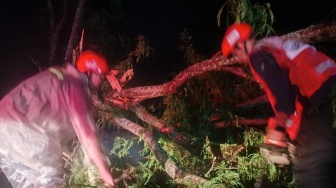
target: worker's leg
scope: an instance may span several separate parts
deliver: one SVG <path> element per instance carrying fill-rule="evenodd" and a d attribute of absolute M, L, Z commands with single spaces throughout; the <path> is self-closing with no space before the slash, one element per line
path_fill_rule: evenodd
<path fill-rule="evenodd" d="M 333 121 L 333 116 L 330 104 L 326 104 L 318 108 L 320 109 L 307 115 L 303 120 L 296 146 L 296 156 L 294 160 L 294 171 L 299 182 L 301 188 L 328 188 L 335 187 L 336 173 L 335 174 L 336 166 L 336 129 L 332 127 Z"/>

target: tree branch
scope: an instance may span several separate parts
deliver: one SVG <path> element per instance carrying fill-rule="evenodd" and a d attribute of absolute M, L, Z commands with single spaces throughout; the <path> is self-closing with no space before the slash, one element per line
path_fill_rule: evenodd
<path fill-rule="evenodd" d="M 184 184 L 192 182 L 196 185 L 202 184 L 207 181 L 207 180 L 201 177 L 188 173 L 184 171 L 180 168 L 172 161 L 168 158 L 168 156 L 154 137 L 153 132 L 145 129 L 139 125 L 125 118 L 113 116 L 112 118 L 111 113 L 106 113 L 106 116 L 111 116 L 110 118 L 110 122 L 117 126 L 121 127 L 127 130 L 143 139 L 143 140 L 148 146 L 156 158 L 164 168 L 168 175 L 176 182 L 182 184 Z"/>

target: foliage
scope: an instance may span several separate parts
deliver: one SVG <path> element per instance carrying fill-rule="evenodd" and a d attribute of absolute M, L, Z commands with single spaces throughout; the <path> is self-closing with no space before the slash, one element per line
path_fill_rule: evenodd
<path fill-rule="evenodd" d="M 127 36 L 123 30 L 122 24 L 120 24 L 125 14 L 123 10 L 123 2 L 120 0 L 96 0 L 92 1 L 87 1 L 85 8 L 83 18 L 85 20 L 84 25 L 85 36 L 83 48 L 86 49 L 93 49 L 101 52 L 110 62 L 111 66 L 124 59 L 126 54 L 130 51 L 132 43 L 132 39 Z"/>
<path fill-rule="evenodd" d="M 248 0 L 227 0 L 221 8 L 217 15 L 217 20 L 219 27 L 221 24 L 221 19 L 225 6 L 226 8 L 226 25 L 228 26 L 232 23 L 238 23 L 245 22 L 251 24 L 254 32 L 254 36 L 265 36 L 275 33 L 272 26 L 275 20 L 273 13 L 270 7 L 271 7 L 270 3 L 266 3 L 261 5 L 258 3 L 252 3 Z"/>
<path fill-rule="evenodd" d="M 75 150 L 73 154 L 75 154 L 67 161 L 71 164 L 71 168 L 69 169 L 72 171 L 65 176 L 65 180 L 66 180 L 63 186 L 65 188 L 70 188 L 95 187 L 102 187 L 103 183 L 100 179 L 100 177 L 97 170 L 95 166 L 89 165 L 83 165 L 83 160 L 85 163 L 85 159 L 83 151 L 80 148 L 79 150 Z"/>
<path fill-rule="evenodd" d="M 259 152 L 259 146 L 263 141 L 264 132 L 255 128 L 237 124 L 236 127 L 230 127 L 220 131 L 223 134 L 219 135 L 219 130 L 214 129 L 212 124 L 209 120 L 209 116 L 216 110 L 220 109 L 226 121 L 236 120 L 242 117 L 235 114 L 241 111 L 233 106 L 252 98 L 259 96 L 263 93 L 258 84 L 247 80 L 241 79 L 229 73 L 217 72 L 211 72 L 188 81 L 184 85 L 177 94 L 170 95 L 164 98 L 165 110 L 161 118 L 165 124 L 172 126 L 178 131 L 191 137 L 190 145 L 188 146 L 192 151 L 172 143 L 159 142 L 172 159 L 178 164 L 182 165 L 189 172 L 207 177 L 210 179 L 203 187 L 247 187 L 254 182 L 260 181 L 265 178 L 268 183 L 276 187 L 280 181 L 282 186 L 289 186 L 292 176 L 290 172 L 290 166 L 282 167 L 278 167 L 264 159 Z M 258 22 L 254 26 L 259 28 L 264 28 L 259 32 L 268 32 L 273 31 L 269 24 L 273 22 L 273 15 L 268 6 L 258 12 L 253 12 L 260 8 L 257 4 L 252 6 L 248 1 L 240 1 L 235 8 L 236 12 L 244 15 L 241 17 L 236 17 L 236 21 L 246 20 L 250 22 Z M 185 29 L 180 35 L 181 42 L 179 47 L 185 54 L 188 66 L 201 61 L 203 57 L 196 53 L 192 46 L 192 38 Z M 224 159 L 214 160 L 215 159 L 210 147 L 214 145 L 220 146 Z M 254 111 L 251 115 L 256 117 L 263 116 L 271 111 L 268 107 L 259 111 Z M 252 14 L 259 14 L 263 17 L 270 15 L 270 21 L 256 17 Z M 258 27 L 261 22 L 264 26 Z M 253 16 L 256 20 L 250 20 Z"/>
<path fill-rule="evenodd" d="M 126 183 L 127 187 L 133 187 L 150 186 L 155 183 L 155 174 L 160 171 L 163 171 L 162 167 L 157 160 L 150 150 L 145 144 L 143 148 L 139 153 L 143 158 L 144 160 L 138 162 L 138 164 L 134 166 L 135 165 L 127 164 L 131 167 L 130 168 L 134 169 L 132 175 L 132 181 L 126 181 L 124 180 L 123 184 L 125 185 Z M 112 154 L 116 155 L 120 160 L 124 156 L 128 155 L 129 153 L 128 152 L 134 144 L 134 140 L 138 140 L 138 144 L 143 144 L 143 143 L 140 138 L 135 138 L 132 140 L 125 138 L 116 137 L 115 140 L 113 148 L 111 152 L 111 154 Z"/>
<path fill-rule="evenodd" d="M 111 154 L 113 154 L 117 156 L 119 158 L 121 158 L 125 156 L 129 155 L 129 151 L 130 149 L 134 144 L 134 140 L 132 139 L 128 139 L 120 137 L 116 137 L 114 141 L 114 146 L 112 150 L 111 149 Z"/>
<path fill-rule="evenodd" d="M 264 131 L 260 129 L 239 124 L 237 120 L 243 117 L 247 111 L 251 117 L 263 117 L 271 110 L 267 108 L 260 108 L 254 111 L 246 109 L 238 109 L 235 105 L 261 95 L 262 91 L 258 84 L 248 79 L 246 80 L 226 72 L 217 71 L 207 73 L 196 78 L 189 80 L 181 87 L 177 93 L 164 97 L 162 107 L 154 106 L 158 109 L 153 110 L 153 114 L 158 116 L 164 124 L 185 135 L 191 139 L 187 145 L 179 145 L 164 134 L 157 132 L 155 136 L 161 146 L 173 162 L 182 167 L 188 172 L 208 179 L 210 181 L 198 187 L 249 187 L 253 184 L 262 180 L 272 187 L 283 186 L 290 186 L 293 177 L 290 171 L 290 166 L 279 167 L 266 161 L 259 153 L 259 146 L 263 141 Z M 164 186 L 179 187 L 170 177 L 164 176 L 164 169 L 147 146 L 138 138 L 127 138 L 115 137 L 113 141 L 113 147 L 109 156 L 119 161 L 113 163 L 113 171 L 114 177 L 119 177 L 127 171 L 126 178 L 118 179 L 117 186 L 126 187 L 160 187 Z M 256 36 L 273 32 L 271 25 L 274 20 L 269 4 L 261 5 L 251 3 L 247 0 L 230 0 L 220 9 L 219 18 L 222 13 L 224 6 L 228 4 L 228 15 L 233 17 L 235 22 L 245 21 L 253 25 Z M 81 167 L 83 155 L 79 154 L 72 158 L 72 173 L 67 177 L 69 185 L 80 185 L 96 186 L 91 183 L 86 168 Z M 185 29 L 180 35 L 179 49 L 183 51 L 187 66 L 192 65 L 205 59 L 193 49 L 192 38 Z M 130 55 L 125 64 L 118 65 L 118 69 L 131 69 L 134 58 L 138 62 L 138 57 L 147 57 L 151 49 L 144 38 L 139 36 L 137 41 L 141 44 Z M 215 111 L 219 111 L 223 116 L 223 121 L 237 121 L 236 125 L 219 130 L 215 128 L 209 118 Z M 130 156 L 130 150 L 136 147 L 142 148 L 138 152 L 143 159 L 135 164 L 126 162 L 125 157 Z M 223 156 L 219 159 L 212 151 L 216 146 Z M 91 36 L 106 36 L 97 34 L 93 27 Z M 161 177 L 166 180 L 164 184 L 157 183 Z M 95 41 L 106 42 L 103 37 L 99 40 L 91 39 Z M 148 104 L 147 108 L 152 109 L 153 105 Z M 190 182 L 189 187 L 196 187 Z M 92 21 L 99 23 L 98 19 Z M 227 25 L 232 21 L 227 20 Z M 106 44 L 96 44 L 102 46 Z"/>

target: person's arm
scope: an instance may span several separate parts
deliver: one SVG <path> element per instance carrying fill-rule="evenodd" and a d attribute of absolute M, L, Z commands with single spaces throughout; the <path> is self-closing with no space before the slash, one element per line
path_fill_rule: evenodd
<path fill-rule="evenodd" d="M 251 63 L 251 70 L 254 75 L 261 84 L 267 95 L 274 112 L 275 117 L 270 119 L 267 129 L 269 132 L 266 137 L 278 144 L 273 145 L 285 146 L 286 144 L 281 142 L 280 139 L 271 139 L 272 133 L 276 132 L 277 126 L 283 127 L 289 135 L 292 140 L 296 138 L 298 128 L 301 116 L 295 116 L 296 106 L 295 92 L 293 91 L 291 83 L 289 79 L 288 72 L 282 68 L 270 52 L 261 50 L 256 52 L 250 57 Z M 282 58 L 286 59 L 285 57 Z"/>
<path fill-rule="evenodd" d="M 81 125 L 77 124 L 80 126 L 75 126 L 76 128 L 75 129 L 77 134 L 80 139 L 84 149 L 88 155 L 88 156 L 93 162 L 97 168 L 102 179 L 106 185 L 111 186 L 115 186 L 113 178 L 111 174 L 111 171 L 109 167 L 105 157 L 106 157 L 102 152 L 100 144 L 94 131 L 92 129 L 92 133 L 90 130 L 84 130 L 89 126 L 82 124 Z"/>
<path fill-rule="evenodd" d="M 89 102 L 90 98 L 83 90 L 78 90 L 74 88 L 68 88 L 69 98 L 69 111 L 72 123 L 75 131 L 83 148 L 91 161 L 95 164 L 100 174 L 101 178 L 107 186 L 115 186 L 114 180 L 111 174 L 111 172 L 101 148 L 100 144 L 97 137 L 96 129 L 94 121 L 92 112 L 92 108 Z"/>
<path fill-rule="evenodd" d="M 261 84 L 267 95 L 271 105 L 276 115 L 279 111 L 280 112 L 284 113 L 289 116 L 295 111 L 295 96 L 289 79 L 288 72 L 282 69 L 271 54 L 268 52 L 262 51 L 258 51 L 253 54 L 250 58 L 251 62 L 251 69 L 253 74 Z"/>

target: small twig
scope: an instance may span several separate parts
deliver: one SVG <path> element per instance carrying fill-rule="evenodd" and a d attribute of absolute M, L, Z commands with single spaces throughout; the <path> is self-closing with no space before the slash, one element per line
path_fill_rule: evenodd
<path fill-rule="evenodd" d="M 212 162 L 212 166 L 211 167 L 205 175 L 205 177 L 208 177 L 211 171 L 213 171 L 214 166 L 216 163 L 217 157 L 214 157 Z"/>
<path fill-rule="evenodd" d="M 132 174 L 127 170 L 123 172 L 119 177 L 115 178 L 114 179 L 115 184 L 116 183 L 120 181 L 121 180 L 128 179 L 128 180 L 132 178 Z"/>
<path fill-rule="evenodd" d="M 70 155 L 69 153 L 64 151 L 63 154 L 64 157 L 62 158 L 65 160 L 65 164 L 64 167 L 67 167 L 67 165 L 70 165 L 72 168 L 71 163 L 70 161 L 69 163 L 70 160 L 74 155 L 80 145 L 81 144 L 77 143 L 72 153 Z"/>

